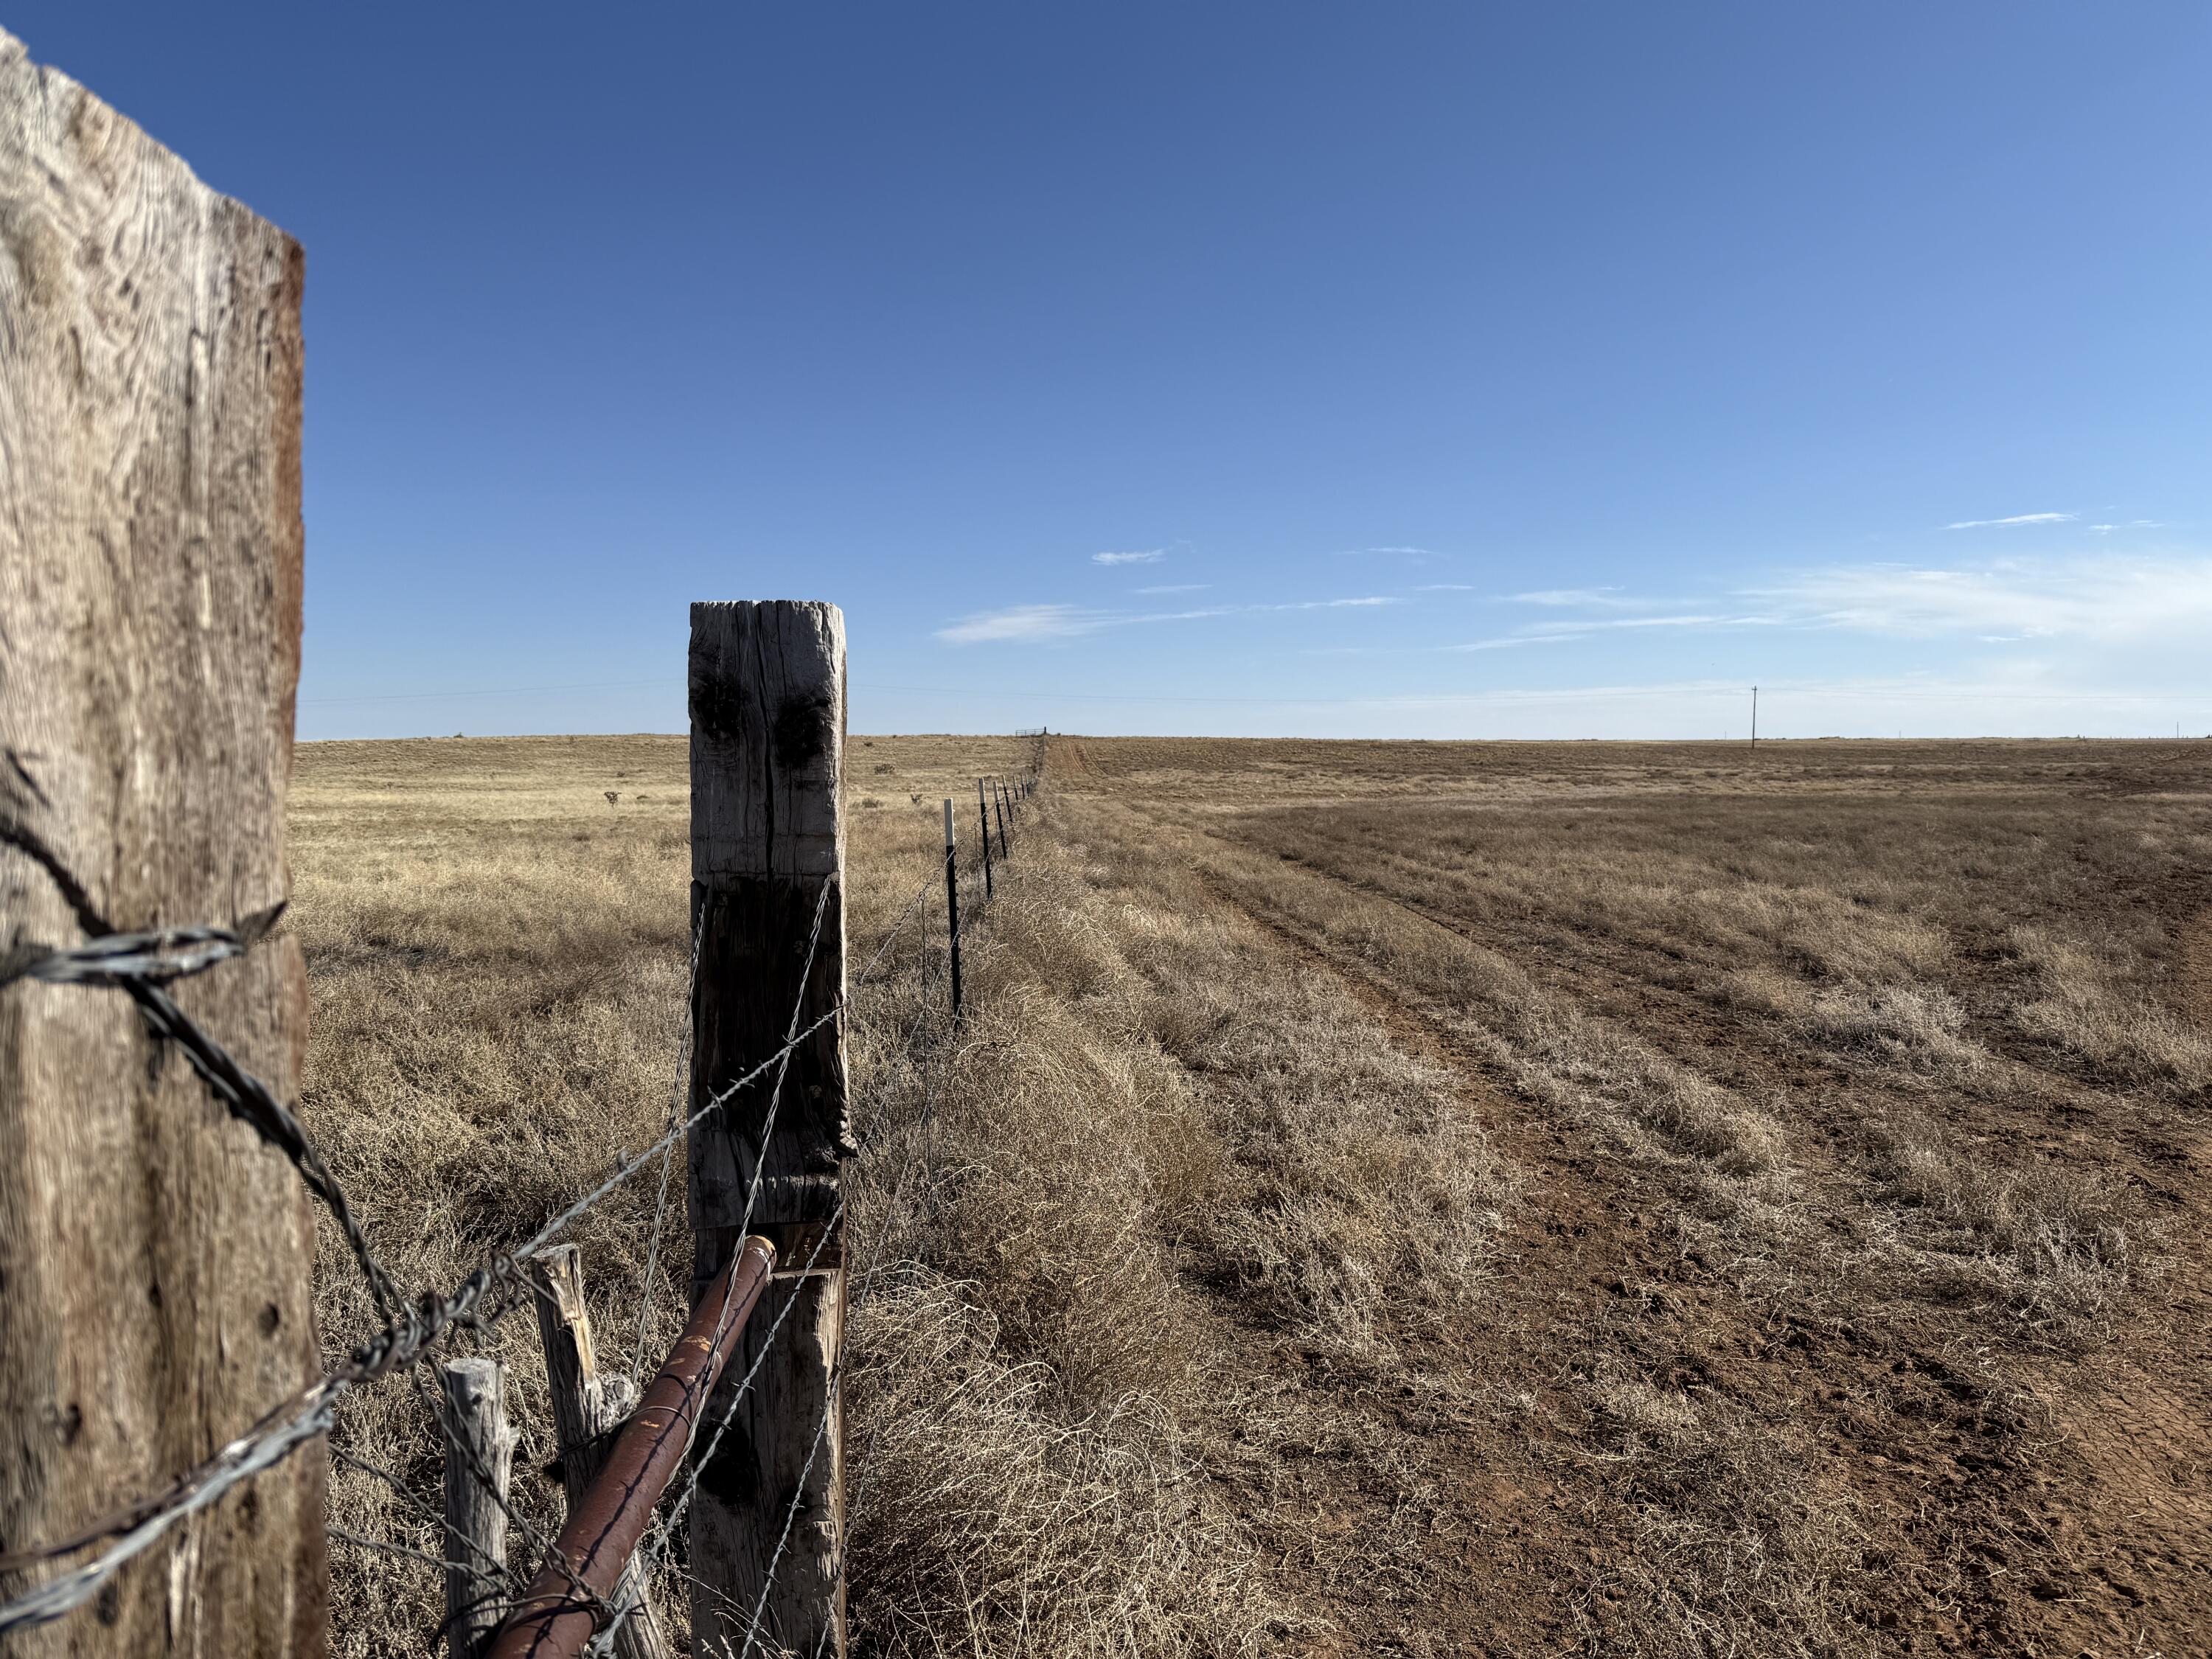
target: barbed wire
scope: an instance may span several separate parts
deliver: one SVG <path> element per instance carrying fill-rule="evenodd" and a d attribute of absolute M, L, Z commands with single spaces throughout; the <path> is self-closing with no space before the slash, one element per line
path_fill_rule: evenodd
<path fill-rule="evenodd" d="M 749 1659 L 760 1639 L 764 1616 L 796 1519 L 806 1499 L 807 1482 L 840 1401 L 845 1371 L 844 1340 L 850 1318 L 840 1322 L 831 1377 L 806 1458 L 783 1517 L 778 1538 L 750 1616 L 744 1645 L 738 1659 Z M 653 1540 L 653 1571 L 659 1571 L 674 1533 L 732 1423 L 746 1389 L 770 1352 L 776 1332 L 798 1303 L 796 1294 L 787 1299 L 761 1340 L 759 1355 L 734 1390 L 705 1449 L 695 1458 L 690 1480 L 672 1511 L 660 1523 Z M 906 1151 L 885 1208 L 886 1226 L 904 1194 L 908 1179 L 923 1159 L 924 1138 L 933 1125 L 943 1095 L 941 1068 L 937 1085 L 929 1088 L 921 1116 L 908 1127 Z M 811 1273 L 827 1240 L 845 1213 L 845 1200 L 842 1194 L 800 1277 Z M 925 981 L 920 1012 L 906 1031 L 901 1048 L 910 1050 L 929 1011 Z M 848 1522 L 865 1482 L 864 1466 L 846 1503 Z M 612 1632 L 605 1632 L 592 1650 L 596 1656 L 611 1650 Z M 830 1582 L 833 1588 L 844 1577 L 843 1553 L 841 1550 Z M 826 1621 L 814 1650 L 819 1656 L 835 1626 Z"/>
<path fill-rule="evenodd" d="M 85 983 L 112 986 L 127 977 L 160 983 L 194 975 L 243 952 L 246 945 L 229 928 L 200 926 L 109 934 L 72 947 L 58 948 L 34 944 L 21 944 L 0 958 L 0 988 L 24 977 L 57 984 Z"/>
<path fill-rule="evenodd" d="M 770 1348 L 775 1334 L 797 1300 L 796 1294 L 785 1298 L 761 1344 L 759 1355 L 729 1396 L 722 1419 L 703 1454 L 693 1458 L 690 1480 L 671 1514 L 661 1519 L 646 1573 L 657 1571 L 672 1540 L 673 1529 L 690 1504 L 706 1468 L 711 1463 L 724 1431 Z M 766 1152 L 781 1099 L 786 1069 L 780 1062 L 759 1138 L 759 1150 L 742 1216 L 735 1230 L 741 1238 L 749 1231 L 766 1164 Z M 818 897 L 806 954 L 799 977 L 799 990 L 794 1004 L 785 1052 L 787 1062 L 810 985 L 830 890 L 826 883 Z M 842 1191 L 830 1216 L 822 1227 L 804 1273 L 811 1272 L 842 1217 L 844 1206 Z M 629 1613 L 623 1608 L 605 1628 L 603 1651 L 610 1650 L 614 1635 Z M 718 1346 L 727 1328 L 718 1320 L 712 1346 Z"/>
<path fill-rule="evenodd" d="M 833 1375 L 826 1390 L 823 1409 L 817 1422 L 815 1431 L 792 1498 L 786 1510 L 777 1541 L 765 1571 L 748 1628 L 744 1646 L 738 1659 L 750 1659 L 759 1638 L 762 1620 L 799 1512 L 804 1503 L 808 1480 L 823 1443 L 830 1419 L 836 1413 L 842 1375 L 842 1367 Z"/>
<path fill-rule="evenodd" d="M 503 1579 L 511 1589 L 516 1578 L 505 1561 L 493 1555 L 413 1492 L 398 1475 L 333 1443 L 329 1449 L 333 1460 L 378 1480 L 428 1522 L 491 1565 L 481 1577 Z M 458 1564 L 440 1559 L 434 1563 L 442 1568 Z"/>
<path fill-rule="evenodd" d="M 641 1283 L 635 1334 L 629 1373 L 633 1383 L 638 1381 L 645 1358 L 647 1322 L 668 1200 L 674 1153 L 672 1146 L 662 1152 L 659 1185 L 646 1267 Z M 692 1021 L 688 1018 L 683 1024 L 669 1116 L 672 1124 L 681 1113 L 684 1091 L 689 1083 L 689 1068 L 693 1037 Z M 693 921 L 690 968 L 685 981 L 687 1009 L 696 994 L 700 950 L 705 911 L 702 906 Z"/>
<path fill-rule="evenodd" d="M 815 1033 L 845 1012 L 854 992 L 866 985 L 930 885 L 922 883 L 845 995 L 787 1039 L 777 1051 L 714 1094 L 642 1152 L 623 1161 L 610 1176 L 547 1222 L 518 1249 L 480 1265 L 447 1296 L 427 1291 L 414 1303 L 402 1305 L 339 1189 L 300 1126 L 260 1080 L 244 1070 L 154 984 L 116 972 L 112 956 L 106 971 L 145 1008 L 147 996 L 160 999 L 166 1024 L 155 1027 L 180 1039 L 207 1086 L 221 1098 L 260 1102 L 294 1131 L 286 1149 L 310 1188 L 324 1196 L 371 1279 L 397 1310 L 379 1310 L 389 1322 L 317 1382 L 265 1414 L 252 1429 L 173 1483 L 166 1492 L 60 1541 L 18 1552 L 0 1561 L 0 1569 L 19 1570 L 115 1538 L 98 1557 L 0 1607 L 0 1634 L 51 1622 L 88 1599 L 106 1580 L 173 1526 L 329 1429 L 337 1401 L 348 1392 L 412 1365 L 445 1333 L 466 1319 L 496 1323 L 526 1292 L 521 1266 L 693 1127 L 781 1064 Z M 81 926 L 103 938 L 114 935 L 66 869 L 34 836 L 11 820 L 0 818 L 0 837 L 30 853 L 71 900 Z"/>
<path fill-rule="evenodd" d="M 163 987 L 244 954 L 276 919 L 276 911 L 240 928 L 200 925 L 124 933 L 109 924 L 69 870 L 33 832 L 10 817 L 0 816 L 0 841 L 24 853 L 49 874 L 88 938 L 76 946 L 19 945 L 0 959 L 0 987 L 21 979 L 123 989 L 156 1036 L 180 1048 L 210 1096 L 287 1156 L 304 1184 L 329 1210 L 366 1280 L 384 1324 L 344 1360 L 157 1494 L 58 1541 L 0 1557 L 0 1571 L 21 1571 L 113 1538 L 98 1556 L 0 1607 L 0 1635 L 52 1622 L 90 1598 L 106 1581 L 173 1527 L 331 1429 L 343 1395 L 411 1366 L 456 1325 L 497 1323 L 527 1292 L 521 1267 L 657 1156 L 664 1162 L 644 1297 L 649 1298 L 675 1141 L 776 1068 L 761 1146 L 765 1150 L 791 1054 L 850 1007 L 936 884 L 933 874 L 917 885 L 843 995 L 811 1023 L 799 1024 L 829 896 L 828 881 L 820 891 L 799 997 L 784 1044 L 689 1114 L 675 1113 L 664 1135 L 540 1227 L 522 1246 L 479 1265 L 446 1296 L 427 1291 L 408 1304 L 376 1255 L 343 1191 L 295 1115 L 168 996 Z M 656 1533 L 656 1570 L 775 1334 L 799 1298 L 787 1297 L 677 1503 Z M 462 1570 L 489 1583 L 492 1575 L 333 1527 L 332 1535 L 367 1547 Z M 805 1487 L 803 1473 L 747 1636 L 749 1653 Z M 842 1343 L 805 1468 L 810 1474 L 842 1383 Z M 480 1464 L 471 1474 L 533 1540 L 543 1535 L 512 1508 Z M 845 1210 L 842 1194 L 803 1273 L 811 1273 Z M 396 1478 L 341 1451 L 340 1458 L 376 1475 L 427 1511 Z M 610 1608 L 568 1570 L 575 1588 L 613 1614 L 608 1631 L 618 1626 L 629 1608 Z M 750 1224 L 765 1160 L 757 1158 L 743 1224 Z M 694 932 L 691 976 L 696 982 L 700 939 Z M 467 1445 L 448 1425 L 447 1443 Z M 549 1544 L 542 1553 L 568 1565 Z M 647 1302 L 641 1300 L 640 1346 Z"/>

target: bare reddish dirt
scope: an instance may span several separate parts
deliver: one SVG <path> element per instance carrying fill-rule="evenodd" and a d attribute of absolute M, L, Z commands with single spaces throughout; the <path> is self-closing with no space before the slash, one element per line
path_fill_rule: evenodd
<path fill-rule="evenodd" d="M 1670 1354 L 1677 1380 L 1790 1405 L 1828 1445 L 1876 1523 L 1880 1600 L 1858 1610 L 1894 1651 L 2047 1654 L 2194 1653 L 2212 1639 L 2212 1310 L 2202 1273 L 2210 1142 L 2177 1170 L 2170 1144 L 2154 1139 L 2136 1154 L 2134 1173 L 2185 1227 L 2152 1327 L 2096 1359 L 2042 1365 L 2016 1380 L 2032 1397 L 2004 1401 L 1936 1354 L 1942 1334 L 1900 1322 L 1877 1331 L 1774 1318 L 1734 1297 L 1723 1273 L 1662 1246 L 1650 1219 L 1672 1196 L 1483 1078 L 1483 1066 L 1355 967 L 1347 977 L 1402 1040 L 1469 1076 L 1468 1103 L 1498 1145 L 1540 1177 L 1540 1188 L 1514 1223 L 1498 1316 L 1469 1323 L 1468 1365 L 1543 1397 L 1597 1344 Z M 1437 1590 L 1415 1616 L 1382 1617 L 1356 1597 L 1330 1610 L 1340 1625 L 1446 1650 L 1520 1654 L 1604 1648 L 1607 1580 L 1627 1550 L 1601 1484 L 1578 1493 L 1534 1446 L 1442 1426 L 1438 1470 L 1452 1469 L 1461 1522 L 1436 1533 Z M 1774 1071 L 1758 1036 L 1599 958 L 1587 957 L 1547 969 L 1601 1001 L 1630 1004 L 1638 1028 L 1724 1072 Z M 1576 1408 L 1563 1398 L 1528 1414 L 1536 1425 L 1571 1424 Z M 1312 939 L 1271 927 L 1311 963 L 1337 970 Z M 2140 1140 L 2137 1126 L 2096 1126 Z M 1818 1078 L 1792 1079 L 1817 1099 Z"/>
<path fill-rule="evenodd" d="M 1589 1379 L 1624 1368 L 1794 1448 L 1786 1477 L 1853 1520 L 1834 1577 L 1848 1602 L 1840 1628 L 1760 1651 L 2118 1656 L 2212 1654 L 2212 1134 L 2203 1090 L 2150 1089 L 2028 1033 L 2011 1017 L 2026 971 L 1994 917 L 1982 939 L 1965 929 L 1956 992 L 1988 1062 L 1973 1088 L 1932 1089 L 1809 1048 L 1771 1017 L 1718 1004 L 1665 944 L 1569 926 L 1536 908 L 1462 915 L 1402 894 L 1348 854 L 1307 858 L 1291 829 L 1213 806 L 1206 842 L 1278 854 L 1299 879 L 1387 902 L 1409 919 L 1505 956 L 1544 985 L 1728 1088 L 1768 1101 L 1787 1126 L 1807 1214 L 1867 1209 L 1867 1121 L 1888 1111 L 1932 1115 L 1957 1143 L 2025 1169 L 2076 1169 L 2125 1185 L 2149 1238 L 2120 1310 L 2096 1331 L 2026 1334 L 1986 1308 L 1844 1282 L 1796 1304 L 1744 1265 L 1686 1244 L 1668 1218 L 1697 1200 L 1675 1170 L 1638 1158 L 1528 1095 L 1466 1031 L 1462 1012 L 1382 975 L 1337 939 L 1223 879 L 1209 884 L 1218 902 L 1274 937 L 1297 971 L 1336 975 L 1407 1048 L 1458 1073 L 1467 1111 L 1529 1178 L 1525 1200 L 1506 1219 L 1493 1294 L 1403 1374 L 1320 1373 L 1252 1340 L 1249 1363 L 1331 1399 L 1346 1429 L 1419 1476 L 1376 1480 L 1376 1455 L 1352 1460 L 1317 1446 L 1288 1485 L 1253 1480 L 1238 1507 L 1280 1556 L 1276 1592 L 1310 1622 L 1288 1645 L 1304 1651 L 1523 1655 L 1737 1651 L 1684 1608 L 1671 1638 L 1653 1623 L 1668 1534 L 1649 1524 L 1683 1495 L 1653 1488 L 1654 1466 L 1609 1456 L 1608 1426 L 1591 1420 Z M 2164 933 L 2172 1004 L 2212 1027 L 2212 887 L 2201 870 L 2147 877 L 2118 866 L 2083 878 L 2082 902 L 2122 908 Z M 2060 796 L 2208 798 L 2200 771 L 2062 765 L 2044 756 L 2033 786 Z M 1091 755 L 1083 774 L 1139 770 L 1127 755 Z M 1696 1468 L 1661 1469 L 1657 1480 L 1703 1478 Z M 1794 1247 L 1817 1267 L 1820 1240 Z"/>

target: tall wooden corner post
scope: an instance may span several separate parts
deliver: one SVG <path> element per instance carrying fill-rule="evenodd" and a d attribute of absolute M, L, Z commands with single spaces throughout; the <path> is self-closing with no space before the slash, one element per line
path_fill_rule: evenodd
<path fill-rule="evenodd" d="M 710 1435 L 737 1383 L 759 1362 L 717 1454 L 702 1473 L 690 1528 L 695 1650 L 844 1654 L 842 1417 L 833 1388 L 845 1311 L 839 1170 L 851 1152 L 842 1013 L 825 1021 L 791 1055 L 692 1127 L 689 1144 L 690 1206 L 696 1237 L 695 1296 L 750 1231 L 776 1244 L 779 1267 L 705 1419 Z M 844 627 L 841 611 L 823 602 L 695 604 L 690 660 L 694 922 L 698 931 L 690 1106 L 695 1115 L 842 1001 L 846 984 L 842 780 L 846 717 Z"/>
<path fill-rule="evenodd" d="M 168 987 L 177 1003 L 283 1098 L 296 1099 L 306 1026 L 305 970 L 294 940 L 264 935 L 289 896 L 283 829 L 301 623 L 301 251 L 286 234 L 204 185 L 137 127 L 0 33 L 0 956 L 79 944 L 89 932 L 219 923 L 252 941 L 246 954 Z M 163 1051 L 123 990 L 19 978 L 0 985 L 0 1555 L 58 1541 L 167 1486 L 310 1380 L 318 1364 L 310 1282 L 315 1231 L 301 1183 L 285 1158 L 211 1099 L 180 1054 Z M 3 1644 L 11 1657 L 127 1654 L 319 1655 L 325 1644 L 325 1459 L 318 1443 L 168 1531 L 82 1607 Z M 52 1576 L 40 1570 L 0 1575 L 0 1601 Z M 82 889 L 73 902 L 47 861 Z"/>

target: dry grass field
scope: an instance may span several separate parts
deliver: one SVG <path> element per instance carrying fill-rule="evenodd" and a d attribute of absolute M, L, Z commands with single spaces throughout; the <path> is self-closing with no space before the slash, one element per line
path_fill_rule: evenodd
<path fill-rule="evenodd" d="M 2193 1655 L 2212 1649 L 2212 744 L 1448 744 L 1054 739 L 1044 799 L 972 946 L 973 1021 L 948 1029 L 933 945 L 902 940 L 856 1009 L 852 1596 L 859 1650 L 885 1654 Z M 404 1281 L 445 1284 L 479 1252 L 514 1243 L 668 1118 L 684 1015 L 684 744 L 652 738 L 324 744 L 302 749 L 295 795 L 295 927 L 316 996 L 307 1112 Z M 934 863 L 935 800 L 1020 752 L 991 739 L 854 738 L 852 932 L 857 963 Z M 653 1362 L 679 1316 L 680 1259 L 644 1283 L 655 1189 L 644 1182 L 581 1234 L 603 1346 L 619 1366 Z M 346 1653 L 416 1652 L 436 1617 L 435 1574 L 408 1559 L 340 1544 L 338 1638 Z M 436 1445 L 418 1397 L 389 1388 L 343 1421 L 335 1443 L 435 1502 Z M 517 1378 L 525 1512 L 551 1520 L 547 1418 L 526 1316 L 485 1335 Z M 434 1530 L 398 1491 L 341 1461 L 332 1517 L 349 1531 L 434 1551 Z M 322 1253 L 324 1340 L 340 1348 L 368 1314 L 331 1239 Z"/>

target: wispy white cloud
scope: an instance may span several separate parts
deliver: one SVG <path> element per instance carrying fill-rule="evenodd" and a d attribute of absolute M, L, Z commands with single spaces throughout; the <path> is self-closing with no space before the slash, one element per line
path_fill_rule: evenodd
<path fill-rule="evenodd" d="M 2044 512 L 2021 514 L 1993 519 L 1960 521 L 1948 525 L 1945 528 L 1954 531 L 1978 528 L 2017 526 L 2066 523 L 2077 520 L 2078 514 L 2070 513 Z"/>
<path fill-rule="evenodd" d="M 1113 623 L 1112 615 L 1065 604 L 1040 604 L 1015 606 L 973 615 L 937 630 L 937 637 L 948 642 L 963 644 L 988 641 L 1030 641 L 1071 637 L 1095 632 Z"/>
<path fill-rule="evenodd" d="M 2084 526 L 2096 534 L 2105 535 L 2131 529 L 2153 529 L 2164 527 L 2161 522 L 2143 519 L 2121 522 L 2093 524 Z"/>
<path fill-rule="evenodd" d="M 1432 550 L 1411 546 L 1378 546 L 1358 549 L 1340 550 L 1336 556 L 1356 557 L 1376 556 L 1386 557 L 1401 557 L 1420 562 L 1443 556 Z"/>
<path fill-rule="evenodd" d="M 1581 631 L 1549 633 L 1528 633 L 1491 637 L 1443 648 L 1455 652 L 1480 652 L 1569 642 L 1589 637 L 1588 633 Z"/>
<path fill-rule="evenodd" d="M 1152 586 L 1137 588 L 1133 592 L 1139 595 L 1160 595 L 1209 590 L 1213 585 L 1209 583 L 1184 583 Z"/>
<path fill-rule="evenodd" d="M 1120 566 L 1157 563 L 1165 560 L 1167 550 L 1164 547 L 1149 550 L 1126 551 L 1103 551 L 1092 554 L 1091 562 L 1103 566 Z"/>
<path fill-rule="evenodd" d="M 1462 583 L 1437 583 L 1419 585 L 1413 591 L 1419 592 L 1469 592 L 1479 591 L 1478 585 Z"/>
<path fill-rule="evenodd" d="M 2007 561 L 1969 568 L 1929 569 L 1889 564 L 1838 567 L 1803 573 L 1745 595 L 1765 602 L 1778 620 L 1913 637 L 2002 635 L 2033 639 L 2078 638 L 2109 643 L 2147 641 L 2212 629 L 2212 557 L 2150 557 L 2113 555 L 2064 561 Z"/>
<path fill-rule="evenodd" d="M 1692 634 L 1784 629 L 2000 646 L 2069 640 L 2096 647 L 2177 647 L 2212 634 L 2212 555 L 2146 556 L 2114 551 L 2066 559 L 2007 559 L 1933 568 L 1893 563 L 1838 565 L 1784 573 L 1764 584 L 1696 599 L 1624 599 L 1611 589 L 1564 589 L 1512 597 L 1510 601 L 1552 607 L 1555 613 L 1467 643 L 1413 648 L 1485 653 L 1628 634 Z M 953 644 L 1051 641 L 1148 624 L 1291 613 L 1381 611 L 1410 603 L 1404 596 L 1366 594 L 1297 601 L 1221 604 L 1167 611 L 1054 604 L 1020 605 L 959 618 L 937 631 L 939 638 Z M 1202 584 L 1170 584 L 1143 592 L 1200 592 Z"/>
<path fill-rule="evenodd" d="M 1215 605 L 1178 611 L 1121 611 L 1060 604 L 1024 605 L 969 616 L 937 630 L 935 637 L 951 644 L 1039 641 L 1079 637 L 1111 629 L 1247 615 L 1387 606 L 1404 603 L 1393 596 L 1363 596 L 1322 600 Z"/>
<path fill-rule="evenodd" d="M 1680 601 L 1633 597 L 1613 586 L 1604 587 L 1540 590 L 1504 596 L 1508 603 L 1563 608 L 1610 610 L 1642 610 L 1668 605 Z"/>
<path fill-rule="evenodd" d="M 1759 625 L 1771 619 L 1755 616 L 1728 616 L 1718 614 L 1677 614 L 1654 617 L 1618 617 L 1529 624 L 1506 635 L 1443 648 L 1455 651 L 1480 651 L 1509 648 L 1519 646 L 1563 642 L 1587 638 L 1603 631 L 1656 628 L 1712 628 Z"/>
<path fill-rule="evenodd" d="M 1660 628 L 1756 626 L 1771 622 L 1771 618 L 1753 615 L 1688 614 L 1670 614 L 1656 616 L 1584 620 L 1571 623 L 1533 624 L 1524 631 L 1539 635 L 1553 632 L 1584 632 Z"/>
<path fill-rule="evenodd" d="M 1452 649 L 1496 649 L 1522 640 L 1582 639 L 1603 631 L 1654 628 L 1723 630 L 1780 627 L 1855 631 L 1899 637 L 1960 637 L 1990 644 L 2069 637 L 2107 642 L 2153 640 L 2212 629 L 2212 558 L 2112 555 L 2060 560 L 2002 560 L 1967 566 L 1929 568 L 1886 563 L 1826 567 L 1787 574 L 1767 584 L 1699 601 L 1629 599 L 1609 589 L 1564 589 L 1510 596 L 1510 601 L 1600 613 L 1522 625 L 1499 637 Z"/>

